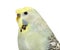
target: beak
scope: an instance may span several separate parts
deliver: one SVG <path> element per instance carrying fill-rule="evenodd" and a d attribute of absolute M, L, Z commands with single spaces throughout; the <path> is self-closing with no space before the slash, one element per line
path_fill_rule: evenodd
<path fill-rule="evenodd" d="M 18 22 L 19 19 L 21 15 L 19 14 L 17 14 L 16 21 Z"/>
<path fill-rule="evenodd" d="M 21 14 L 17 14 L 16 21 L 18 22 L 18 26 L 22 29 L 25 29 L 28 24 L 29 23 L 25 20 L 21 18 Z"/>

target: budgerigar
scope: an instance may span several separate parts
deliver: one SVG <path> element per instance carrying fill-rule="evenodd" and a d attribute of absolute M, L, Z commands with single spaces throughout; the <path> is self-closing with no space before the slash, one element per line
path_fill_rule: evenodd
<path fill-rule="evenodd" d="M 18 34 L 18 44 L 19 50 L 60 50 L 60 45 L 55 36 L 46 23 L 42 18 L 38 12 L 34 9 L 30 7 L 25 7 L 21 9 L 17 9 L 16 12 L 17 14 L 17 18 L 16 19 L 19 27 Z"/>

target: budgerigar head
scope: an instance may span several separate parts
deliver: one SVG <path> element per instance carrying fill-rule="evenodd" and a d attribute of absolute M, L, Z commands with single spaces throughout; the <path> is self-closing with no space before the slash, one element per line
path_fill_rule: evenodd
<path fill-rule="evenodd" d="M 21 28 L 23 25 L 26 26 L 29 24 L 31 24 L 36 20 L 34 19 L 38 18 L 38 16 L 37 18 L 38 14 L 36 10 L 30 7 L 25 7 L 21 9 L 17 9 L 16 11 L 17 15 L 17 18 L 16 19 L 19 26 Z"/>

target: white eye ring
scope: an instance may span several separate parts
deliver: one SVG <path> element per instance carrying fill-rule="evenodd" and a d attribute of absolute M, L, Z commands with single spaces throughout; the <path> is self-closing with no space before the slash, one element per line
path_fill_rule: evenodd
<path fill-rule="evenodd" d="M 27 15 L 28 13 L 29 12 L 24 12 L 24 15 Z"/>

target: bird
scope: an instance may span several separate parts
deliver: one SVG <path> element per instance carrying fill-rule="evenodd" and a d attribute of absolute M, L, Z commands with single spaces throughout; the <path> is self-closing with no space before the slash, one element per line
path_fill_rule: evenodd
<path fill-rule="evenodd" d="M 59 42 L 52 31 L 44 20 L 41 16 L 34 8 L 30 7 L 22 7 L 24 8 L 20 8 L 16 10 L 16 17 L 17 15 L 16 19 L 18 26 L 18 46 L 19 50 L 60 50 L 60 43 Z"/>

